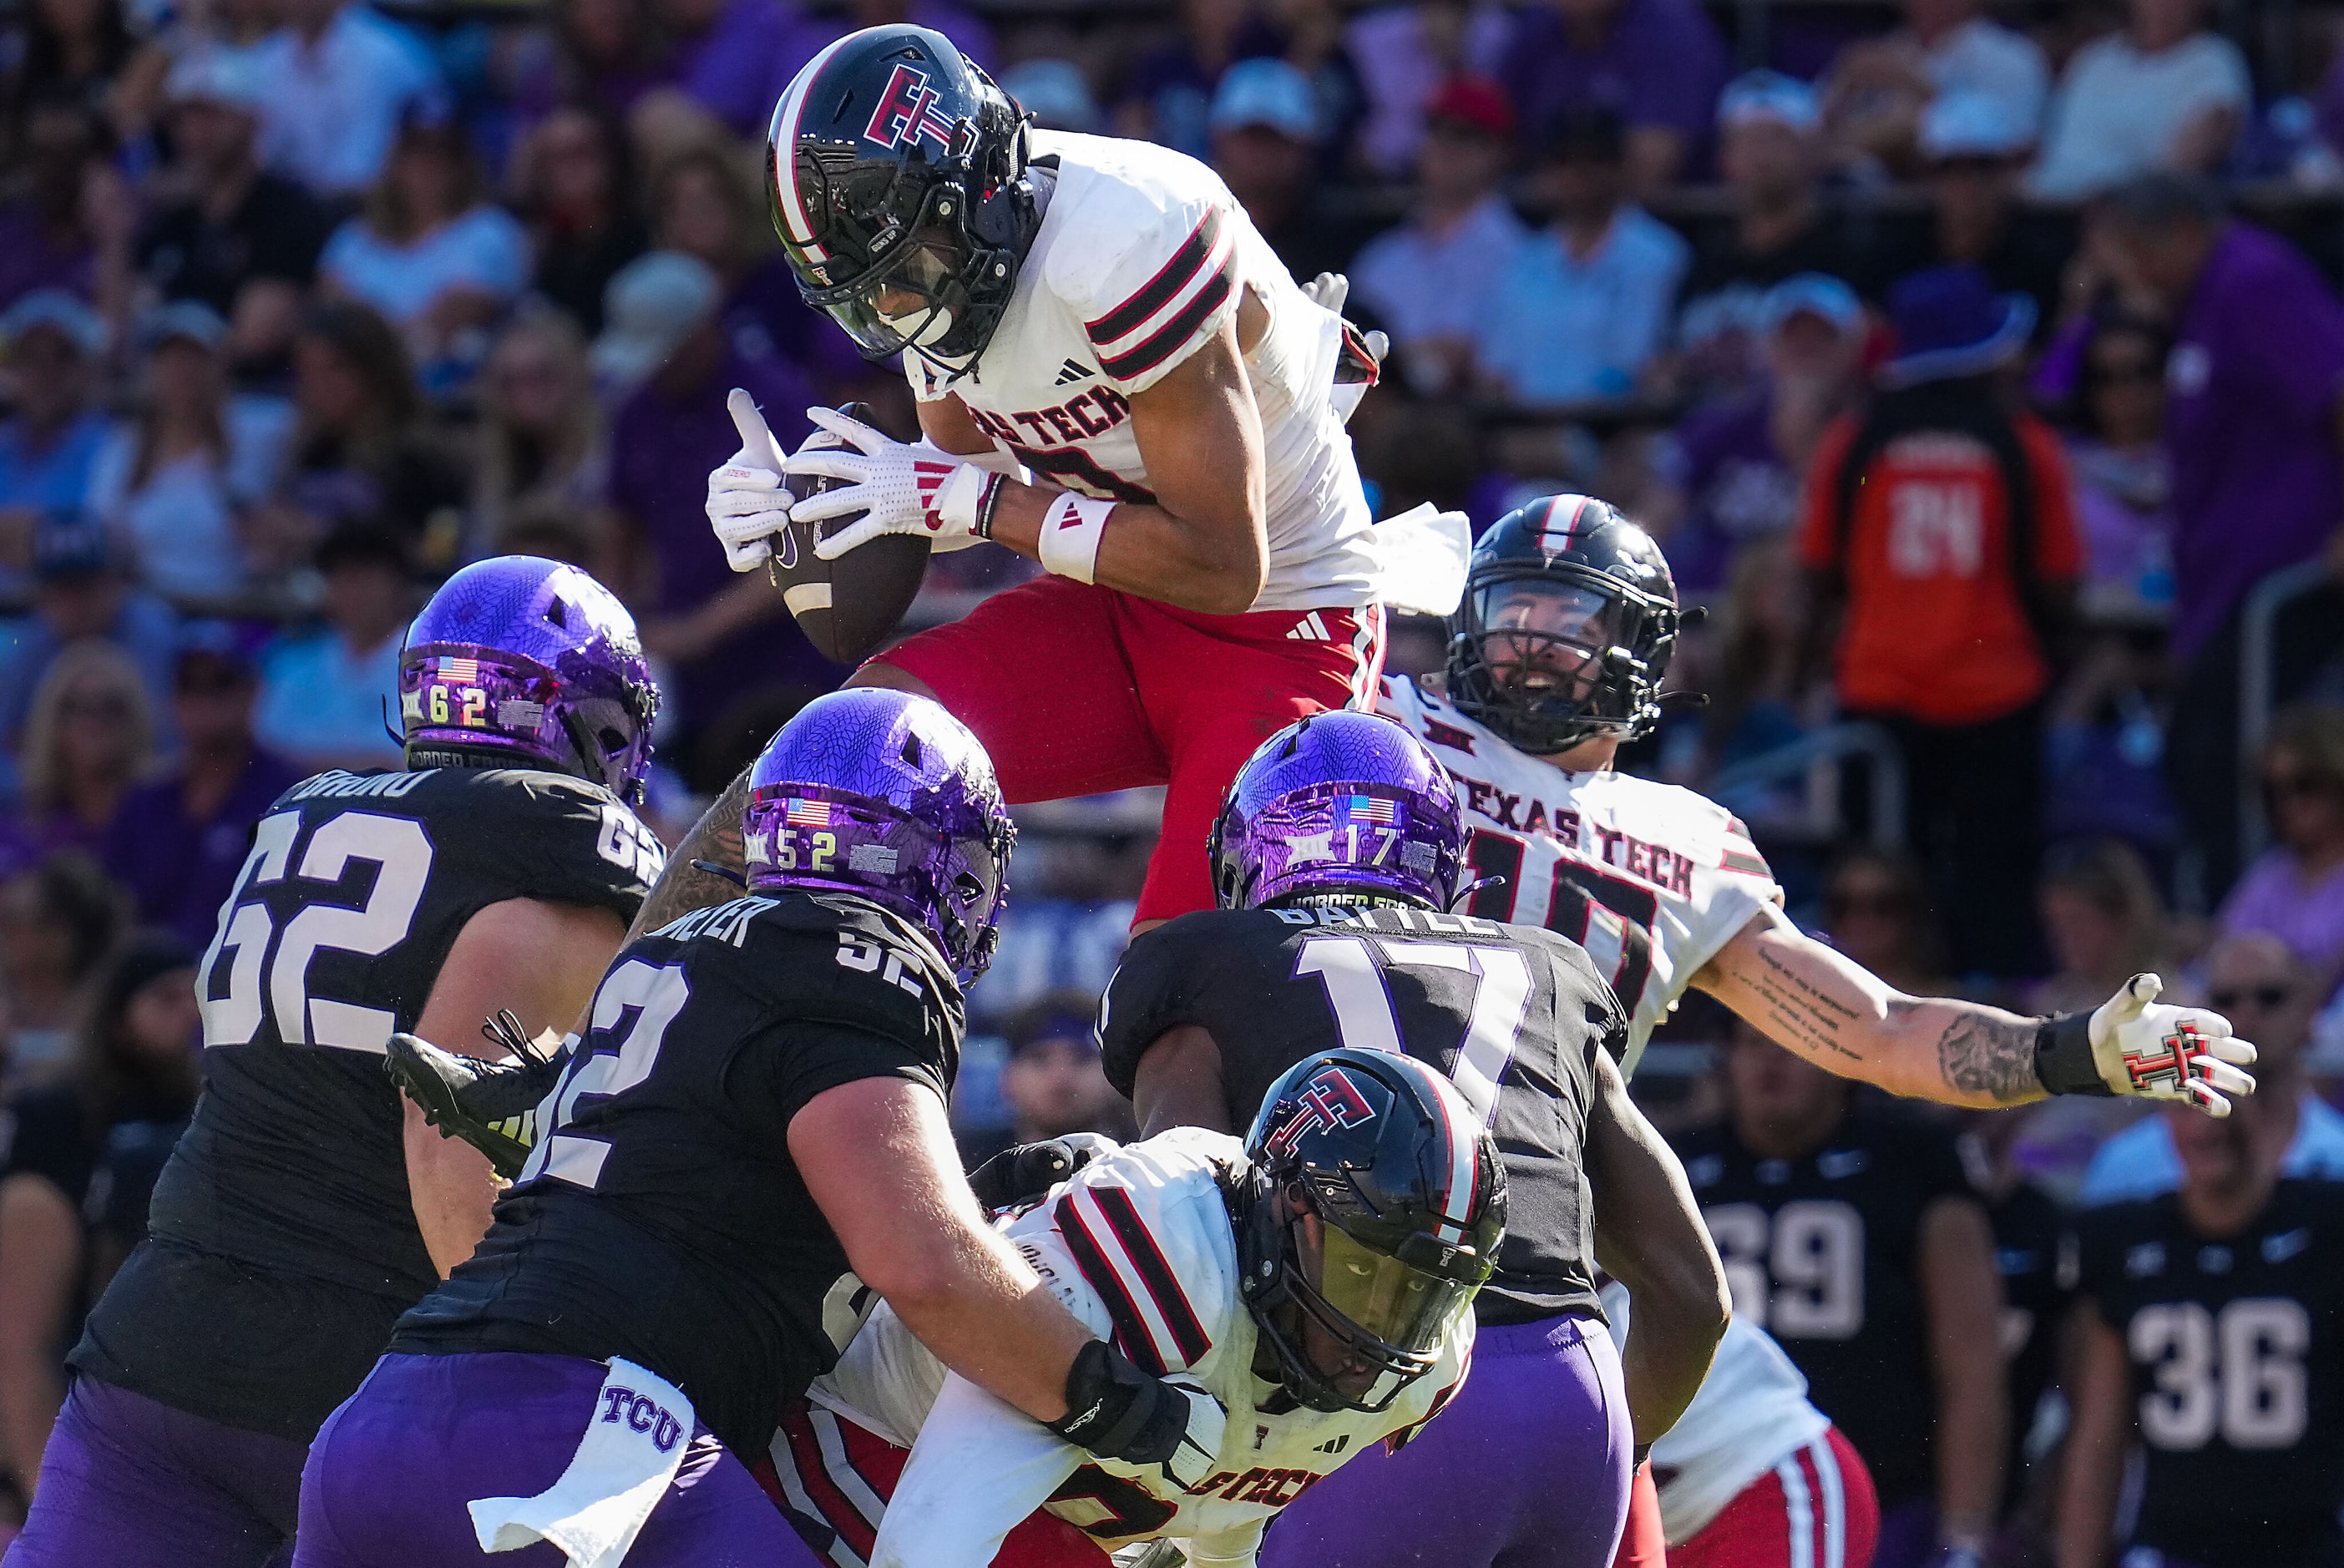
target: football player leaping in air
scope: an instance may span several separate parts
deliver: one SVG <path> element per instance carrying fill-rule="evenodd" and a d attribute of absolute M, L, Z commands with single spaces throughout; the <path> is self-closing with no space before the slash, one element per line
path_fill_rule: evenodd
<path fill-rule="evenodd" d="M 788 476 L 851 481 L 800 501 L 750 444 L 711 477 L 708 512 L 736 571 L 757 568 L 788 520 L 862 518 L 820 543 L 828 557 L 887 534 L 915 534 L 945 549 L 986 538 L 1041 562 L 1048 576 L 993 597 L 960 622 L 914 636 L 864 664 L 852 682 L 933 694 L 986 744 L 1012 804 L 1147 784 L 1168 786 L 1163 834 L 1136 912 L 1140 925 L 1211 905 L 1200 853 L 1207 827 L 1233 772 L 1266 733 L 1313 711 L 1369 704 L 1382 656 L 1383 611 L 1412 576 L 1389 565 L 1389 527 L 1373 530 L 1335 395 L 1347 342 L 1341 319 L 1299 289 L 1217 176 L 1195 159 L 1150 144 L 1025 129 L 1020 110 L 934 31 L 890 25 L 850 34 L 808 63 L 776 106 L 769 151 L 775 221 L 802 291 L 875 359 L 903 355 L 926 440 L 906 446 L 828 410 L 811 410 L 821 443 L 787 459 Z M 694 839 L 677 857 L 734 862 L 720 839 Z M 732 799 L 711 814 L 718 830 L 738 809 Z"/>
<path fill-rule="evenodd" d="M 1538 500 L 1499 521 L 1477 543 L 1452 633 L 1445 683 L 1386 680 L 1378 709 L 1420 735 L 1460 784 L 1470 830 L 1466 855 L 1480 885 L 1465 906 L 1474 916 L 1549 926 L 1583 945 L 1632 1016 L 1624 1067 L 1631 1071 L 1652 1029 L 1690 986 L 1711 993 L 1769 1037 L 1825 1067 L 1906 1096 L 1979 1107 L 2021 1103 L 2055 1092 L 2189 1099 L 2215 1116 L 2252 1087 L 2253 1050 L 2218 1014 L 2158 1004 L 2157 977 L 2138 976 L 2092 1014 L 2034 1019 L 1959 999 L 1906 996 L 1792 924 L 1780 908 L 1781 892 L 1739 821 L 1697 794 L 1613 771 L 1618 747 L 1652 725 L 1680 619 L 1666 559 L 1642 530 L 1601 501 L 1568 494 Z M 1210 1092 L 1228 1068 L 1196 1031 L 1172 1031 L 1138 1062 L 1134 1087 L 1144 1129 L 1225 1123 L 1227 1105 Z M 1387 1482 L 1379 1466 L 1359 1466 L 1314 1490 L 1270 1546 L 1311 1539 L 1307 1524 L 1371 1514 Z M 1976 1546 L 1991 1522 L 1995 1485 L 1988 1465 L 1941 1522 L 1949 1543 Z M 1430 1442 L 1391 1460 L 1393 1469 L 1433 1460 Z"/>

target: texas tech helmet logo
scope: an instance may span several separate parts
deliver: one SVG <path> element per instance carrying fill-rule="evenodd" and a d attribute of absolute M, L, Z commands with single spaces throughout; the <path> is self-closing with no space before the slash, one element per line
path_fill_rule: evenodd
<path fill-rule="evenodd" d="M 1365 1124 L 1376 1116 L 1376 1109 L 1363 1096 L 1345 1067 L 1330 1064 L 1314 1076 L 1300 1092 L 1285 1102 L 1287 1119 L 1268 1139 L 1266 1148 L 1271 1155 L 1283 1158 L 1304 1134 L 1321 1128 L 1334 1130 Z"/>
<path fill-rule="evenodd" d="M 864 133 L 866 139 L 884 147 L 913 146 L 924 139 L 932 140 L 949 153 L 962 153 L 975 139 L 975 126 L 968 121 L 950 118 L 937 107 L 940 96 L 930 85 L 928 74 L 907 65 L 898 64 L 880 96 Z"/>

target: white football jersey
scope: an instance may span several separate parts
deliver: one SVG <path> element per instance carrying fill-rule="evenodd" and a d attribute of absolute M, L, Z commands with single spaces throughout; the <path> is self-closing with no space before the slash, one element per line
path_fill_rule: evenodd
<path fill-rule="evenodd" d="M 1777 1343 L 1762 1329 L 1738 1314 L 1731 1318 L 1702 1387 L 1675 1426 L 1652 1445 L 1651 1458 L 1665 1537 L 1671 1547 L 1682 1545 L 1712 1522 L 1741 1492 L 1824 1433 L 1830 1420 L 1806 1399 L 1807 1381 Z M 1627 1289 L 1613 1281 L 1603 1286 L 1601 1300 L 1609 1329 L 1617 1345 L 1624 1346 L 1632 1314 Z"/>
<path fill-rule="evenodd" d="M 1096 1460 L 945 1369 L 884 1304 L 876 1310 L 833 1371 L 812 1385 L 809 1400 L 913 1452 L 881 1521 L 871 1568 L 985 1568 L 1009 1531 L 1039 1506 L 1082 1528 L 1107 1550 L 1148 1538 L 1182 1541 L 1192 1563 L 1250 1564 L 1268 1521 L 1353 1452 L 1409 1431 L 1434 1415 L 1463 1381 L 1475 1330 L 1470 1311 L 1450 1334 L 1435 1371 L 1409 1385 L 1383 1414 L 1298 1409 L 1266 1414 L 1256 1401 L 1275 1391 L 1252 1373 L 1257 1327 L 1238 1297 L 1236 1242 L 1219 1175 L 1245 1159 L 1238 1138 L 1197 1128 L 1177 1128 L 1091 1162 L 1028 1212 L 1001 1223 L 1027 1261 L 1073 1315 L 1151 1372 L 1186 1371 L 1227 1405 L 1226 1438 L 1212 1473 L 1183 1493 L 1158 1469 Z"/>
<path fill-rule="evenodd" d="M 1066 133 L 1033 132 L 1030 146 L 1048 203 L 998 328 L 971 372 L 955 379 L 915 353 L 903 356 L 914 395 L 928 401 L 955 394 L 997 446 L 1034 470 L 1037 481 L 1100 498 L 1151 504 L 1157 500 L 1130 422 L 1129 398 L 1151 387 L 1219 330 L 1249 288 L 1268 312 L 1268 330 L 1245 359 L 1262 425 L 1267 487 L 1268 579 L 1254 610 L 1356 607 L 1379 601 L 1367 504 L 1346 430 L 1329 398 L 1340 344 L 1340 319 L 1307 298 L 1217 174 L 1192 157 L 1154 144 Z"/>
<path fill-rule="evenodd" d="M 1613 771 L 1569 772 L 1528 755 L 1406 677 L 1385 678 L 1376 711 L 1399 722 L 1427 743 L 1458 783 L 1470 830 L 1466 878 L 1503 876 L 1505 883 L 1476 894 L 1468 908 L 1477 916 L 1554 929 L 1583 946 L 1631 1016 L 1631 1037 L 1622 1070 L 1631 1075 L 1652 1030 L 1674 1007 L 1693 976 L 1781 891 L 1743 824 L 1723 807 L 1689 790 Z"/>

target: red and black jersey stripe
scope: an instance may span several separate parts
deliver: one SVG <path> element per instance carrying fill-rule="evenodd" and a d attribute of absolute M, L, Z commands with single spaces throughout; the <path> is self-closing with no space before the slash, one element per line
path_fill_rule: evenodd
<path fill-rule="evenodd" d="M 1157 331 L 1128 352 L 1102 359 L 1102 369 L 1118 379 L 1132 380 L 1164 361 L 1187 342 L 1200 326 L 1229 298 L 1234 288 L 1234 263 L 1232 259 L 1178 312 Z"/>
<path fill-rule="evenodd" d="M 1196 1365 L 1209 1351 L 1212 1343 L 1152 1234 L 1147 1229 L 1126 1189 L 1102 1185 L 1089 1190 L 1149 1293 L 1173 1339 L 1185 1365 Z"/>
<path fill-rule="evenodd" d="M 1068 1198 L 1062 1198 L 1054 1209 L 1054 1219 L 1076 1262 L 1107 1310 L 1116 1344 L 1137 1364 L 1153 1375 L 1161 1376 L 1168 1370 L 1137 1306 Z"/>
<path fill-rule="evenodd" d="M 1120 305 L 1101 317 L 1086 322 L 1086 330 L 1095 344 L 1106 345 L 1128 335 L 1183 290 L 1204 265 L 1219 238 L 1222 218 L 1217 208 L 1207 211 L 1201 222 L 1153 278 Z"/>

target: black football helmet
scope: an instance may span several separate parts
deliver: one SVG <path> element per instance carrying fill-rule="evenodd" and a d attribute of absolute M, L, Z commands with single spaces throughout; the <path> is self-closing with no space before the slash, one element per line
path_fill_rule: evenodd
<path fill-rule="evenodd" d="M 1541 497 L 1505 515 L 1481 536 L 1471 553 L 1464 594 L 1449 624 L 1448 696 L 1457 708 L 1527 753 L 1549 756 L 1600 734 L 1632 740 L 1648 732 L 1660 715 L 1659 693 L 1682 624 L 1675 587 L 1666 559 L 1650 535 L 1607 502 L 1580 494 Z"/>
<path fill-rule="evenodd" d="M 912 349 L 957 377 L 974 364 L 997 325 L 1041 221 L 1029 178 L 1023 111 L 939 33 L 906 24 L 860 29 L 828 46 L 800 71 L 776 106 L 769 135 L 767 174 L 774 223 L 804 300 L 838 321 L 866 357 L 877 360 Z"/>
<path fill-rule="evenodd" d="M 1379 1411 L 1437 1364 L 1441 1344 L 1492 1269 L 1503 1229 L 1507 1192 L 1494 1142 L 1449 1080 L 1421 1062 L 1396 1054 L 1345 1047 L 1317 1052 L 1291 1067 L 1270 1089 L 1245 1140 L 1251 1164 L 1237 1202 L 1241 1293 L 1289 1397 L 1311 1410 Z M 1310 1354 L 1309 1328 L 1316 1326 L 1340 1353 L 1345 1370 L 1328 1373 Z M 1322 1220 L 1315 1249 L 1307 1240 L 1306 1215 Z"/>

